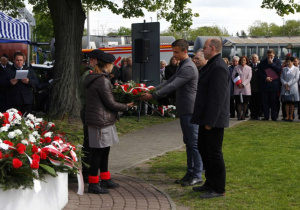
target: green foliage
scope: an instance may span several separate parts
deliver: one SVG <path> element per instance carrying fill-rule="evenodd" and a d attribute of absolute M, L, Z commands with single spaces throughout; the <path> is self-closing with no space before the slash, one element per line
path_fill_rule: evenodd
<path fill-rule="evenodd" d="M 41 12 L 39 11 L 35 13 L 34 17 L 36 20 L 36 26 L 33 31 L 33 35 L 34 33 L 36 36 L 36 41 L 39 42 L 50 42 L 52 38 L 54 38 L 53 22 L 52 21 L 51 16 L 49 12 Z M 49 45 L 48 48 L 49 50 Z M 44 46 L 43 48 L 45 48 Z"/>
<path fill-rule="evenodd" d="M 121 26 L 118 30 L 110 29 L 109 28 L 110 32 L 106 35 L 111 36 L 119 36 L 126 35 L 131 36 L 131 30 L 132 29 L 128 28 Z"/>
<path fill-rule="evenodd" d="M 57 176 L 57 175 L 54 169 L 51 167 L 47 165 L 41 164 L 39 164 L 41 168 L 42 168 L 49 173 L 49 174 L 53 176 Z"/>
<path fill-rule="evenodd" d="M 197 17 L 200 15 L 197 13 L 193 13 L 191 8 L 187 8 L 187 4 L 192 2 L 189 0 L 158 0 L 154 1 L 148 0 L 123 0 L 122 4 L 118 4 L 113 1 L 105 0 L 83 0 L 82 4 L 84 8 L 97 11 L 101 11 L 102 8 L 107 8 L 116 14 L 120 15 L 124 18 L 141 17 L 145 15 L 143 9 L 150 11 L 157 11 L 159 17 L 164 18 L 171 23 L 173 28 L 177 31 L 185 30 L 189 28 L 192 24 L 192 17 Z M 16 7 L 24 7 L 24 0 L 17 0 L 15 1 L 4 1 L 0 2 L 0 5 L 2 9 L 8 11 L 16 17 L 17 12 Z M 33 5 L 34 5 L 33 10 L 35 14 L 42 11 L 49 11 L 48 6 L 47 0 L 29 0 L 28 2 Z"/>
<path fill-rule="evenodd" d="M 134 175 L 147 181 L 154 185 L 164 189 L 176 203 L 176 205 L 183 205 L 192 209 L 296 209 L 300 204 L 299 167 L 300 161 L 299 157 L 300 147 L 299 136 L 300 138 L 299 123 L 275 122 L 260 122 L 248 121 L 225 130 L 223 150 L 226 167 L 226 197 L 212 200 L 204 200 L 199 198 L 199 193 L 193 191 L 191 187 L 182 188 L 181 186 L 174 184 L 175 179 L 181 178 L 184 174 L 186 170 L 186 156 L 184 148 L 179 151 L 169 152 L 146 163 L 138 166 L 139 170 L 133 169 L 124 171 L 128 174 Z"/>
<path fill-rule="evenodd" d="M 189 32 L 188 38 L 189 37 L 190 40 L 194 40 L 199 36 L 229 36 L 229 34 L 226 28 L 221 28 L 218 26 L 202 26 L 204 27 L 199 27 L 195 29 L 191 29 L 187 32 Z"/>
<path fill-rule="evenodd" d="M 2 11 L 6 11 L 6 15 L 7 14 L 10 16 L 15 17 L 19 14 L 18 12 L 18 8 L 22 8 L 25 7 L 24 0 L 13 0 L 15 1 L 7 0 L 1 0 L 0 3 L 1 12 Z"/>
<path fill-rule="evenodd" d="M 263 22 L 256 20 L 253 25 L 248 28 L 249 32 L 249 36 L 281 36 L 286 35 L 291 36 L 295 36 L 299 35 L 300 31 L 300 20 L 289 20 L 285 22 L 283 26 L 279 26 L 274 23 L 272 23 L 268 24 L 267 22 Z"/>
<path fill-rule="evenodd" d="M 192 29 L 177 31 L 171 26 L 166 30 L 162 32 L 161 31 L 161 36 L 174 36 L 176 39 L 183 38 L 190 40 L 194 40 L 199 36 L 229 36 L 229 34 L 226 28 L 219 28 L 221 27 L 214 25 L 216 26 L 205 26 L 199 27 L 195 29 Z"/>
<path fill-rule="evenodd" d="M 263 0 L 262 5 L 261 7 L 264 8 L 270 9 L 274 9 L 276 10 L 278 15 L 282 16 L 296 13 L 296 12 L 300 12 L 300 6 L 299 1 L 291 0 L 286 1 L 280 0 Z"/>

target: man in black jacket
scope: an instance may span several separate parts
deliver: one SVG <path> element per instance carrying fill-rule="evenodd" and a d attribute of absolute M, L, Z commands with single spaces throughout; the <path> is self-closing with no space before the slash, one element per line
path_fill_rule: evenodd
<path fill-rule="evenodd" d="M 277 121 L 277 106 L 279 98 L 277 95 L 280 90 L 280 77 L 279 77 L 282 67 L 281 61 L 279 59 L 275 58 L 275 53 L 273 49 L 269 49 L 267 52 L 267 58 L 263 59 L 260 63 L 259 68 L 258 70 L 261 78 L 261 88 L 263 101 L 263 105 L 264 119 L 262 120 L 269 120 L 270 108 L 271 110 L 271 118 L 273 121 Z"/>
<path fill-rule="evenodd" d="M 0 85 L 5 88 L 6 96 L 6 104 L 7 108 L 14 108 L 20 111 L 24 114 L 25 113 L 32 113 L 34 99 L 33 88 L 38 84 L 38 80 L 35 75 L 33 70 L 31 68 L 25 67 L 23 65 L 25 61 L 25 55 L 19 51 L 14 54 L 14 64 L 10 68 L 6 68 L 1 76 L 0 81 Z M 28 70 L 27 77 L 22 79 L 16 79 L 16 74 L 17 70 Z"/>
<path fill-rule="evenodd" d="M 259 62 L 258 55 L 256 54 L 252 54 L 252 61 L 250 65 L 249 65 L 252 69 L 252 77 L 250 82 L 251 84 L 251 97 L 249 106 L 251 113 L 251 120 L 258 120 L 261 118 L 259 118 L 261 113 L 262 105 L 261 89 L 260 84 L 260 76 L 258 71 L 259 67 L 259 65 L 258 60 Z"/>
<path fill-rule="evenodd" d="M 195 102 L 194 111 L 191 122 L 199 125 L 198 140 L 198 146 L 205 170 L 205 174 L 206 180 L 204 185 L 199 187 L 194 187 L 193 190 L 200 192 L 206 192 L 199 197 L 203 198 L 212 198 L 225 196 L 225 180 L 226 176 L 224 159 L 223 158 L 222 147 L 224 132 L 224 128 L 229 126 L 230 89 L 230 73 L 228 68 L 221 56 L 222 44 L 220 40 L 215 38 L 216 39 L 207 39 L 203 48 L 204 55 L 208 62 L 201 70 L 199 77 L 197 93 Z"/>

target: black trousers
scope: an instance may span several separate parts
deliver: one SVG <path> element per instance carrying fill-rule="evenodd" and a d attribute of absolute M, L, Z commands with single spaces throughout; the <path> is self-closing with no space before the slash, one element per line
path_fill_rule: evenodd
<path fill-rule="evenodd" d="M 82 158 L 82 161 L 88 164 L 90 164 L 90 153 L 89 140 L 88 127 L 85 122 L 85 106 L 81 109 L 80 114 L 80 116 L 83 124 L 84 136 L 83 146 L 82 151 L 84 153 L 85 157 Z M 83 163 L 82 166 L 82 173 L 84 177 L 87 177 L 89 175 L 89 171 L 88 167 L 86 167 Z"/>
<path fill-rule="evenodd" d="M 210 130 L 206 130 L 204 126 L 200 126 L 198 136 L 198 146 L 205 170 L 205 174 L 206 180 L 205 185 L 212 189 L 218 193 L 225 193 L 225 184 L 226 176 L 225 163 L 223 158 L 222 147 L 223 140 L 224 134 L 224 128 L 213 128 Z"/>
<path fill-rule="evenodd" d="M 262 92 L 262 94 L 264 117 L 267 119 L 269 119 L 270 113 L 270 108 L 271 110 L 271 119 L 277 119 L 277 108 L 278 102 L 277 91 L 271 91 L 267 92 Z"/>
<path fill-rule="evenodd" d="M 2 90 L 0 90 L 0 112 L 4 113 L 7 109 L 6 106 L 6 95 L 4 91 Z"/>
<path fill-rule="evenodd" d="M 106 147 L 104 148 L 90 148 L 91 153 L 90 158 L 90 162 L 89 175 L 92 176 L 99 176 L 98 172 L 100 168 L 100 172 L 107 172 L 108 170 L 108 160 L 110 149 L 110 147 Z"/>
<path fill-rule="evenodd" d="M 254 119 L 259 117 L 262 111 L 261 108 L 262 110 L 262 97 L 260 92 L 252 92 L 252 93 L 249 105 L 250 110 L 251 114 L 251 118 L 255 118 Z"/>
<path fill-rule="evenodd" d="M 235 104 L 234 96 L 231 96 L 230 99 L 230 116 L 231 118 L 235 118 L 235 113 L 236 109 Z"/>

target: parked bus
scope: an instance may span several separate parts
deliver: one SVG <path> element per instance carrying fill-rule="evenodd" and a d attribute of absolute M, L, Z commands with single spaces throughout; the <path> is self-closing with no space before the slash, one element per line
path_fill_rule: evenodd
<path fill-rule="evenodd" d="M 274 50 L 276 55 L 279 59 L 284 60 L 286 55 L 287 54 L 293 52 L 288 47 L 288 45 L 295 46 L 296 53 L 294 54 L 299 56 L 299 46 L 298 49 L 298 55 L 296 50 L 300 43 L 300 36 L 288 37 L 290 36 L 274 37 L 267 36 L 261 37 L 236 37 L 214 36 L 216 37 L 210 36 L 200 36 L 195 40 L 194 47 L 194 52 L 203 47 L 205 42 L 209 38 L 217 38 L 221 40 L 223 44 L 222 57 L 227 57 L 231 61 L 233 56 L 240 56 L 245 55 L 250 58 L 252 54 L 258 54 L 260 59 L 265 59 L 267 50 L 271 48 Z"/>
<path fill-rule="evenodd" d="M 83 47 L 82 51 L 83 53 L 87 53 L 95 49 L 99 49 L 111 54 L 113 54 L 120 63 L 121 58 L 126 57 L 132 57 L 132 53 L 131 38 L 130 36 L 122 36 L 110 37 L 104 36 L 98 37 L 92 36 L 91 39 L 90 43 L 91 49 L 86 49 L 86 43 L 87 45 L 86 37 L 83 37 L 82 45 Z M 171 44 L 176 40 L 173 36 L 161 36 L 160 39 L 160 60 L 164 60 L 168 63 L 170 59 L 173 55 Z"/>

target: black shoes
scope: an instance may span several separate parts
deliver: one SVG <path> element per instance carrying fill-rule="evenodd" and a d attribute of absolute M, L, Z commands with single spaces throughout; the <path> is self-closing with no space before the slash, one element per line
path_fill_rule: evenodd
<path fill-rule="evenodd" d="M 176 184 L 182 184 L 184 182 L 188 181 L 190 179 L 191 175 L 187 173 L 186 173 L 184 177 L 181 179 L 175 181 Z"/>
<path fill-rule="evenodd" d="M 203 183 L 202 178 L 198 178 L 192 177 L 190 179 L 182 183 L 181 186 L 185 187 L 186 186 L 191 186 L 202 183 L 202 181 Z"/>
<path fill-rule="evenodd" d="M 108 179 L 110 180 L 101 180 L 100 185 L 102 188 L 114 189 L 119 187 L 120 185 L 116 183 L 113 182 L 112 179 Z"/>
<path fill-rule="evenodd" d="M 204 185 L 197 187 L 193 187 L 192 189 L 197 192 L 210 192 L 212 189 L 206 185 L 204 183 Z"/>
<path fill-rule="evenodd" d="M 192 189 L 197 192 L 205 192 L 205 193 L 200 195 L 201 198 L 206 199 L 218 197 L 224 197 L 225 195 L 225 193 L 218 193 L 216 192 L 211 188 L 204 184 L 204 185 L 197 187 L 193 187 Z"/>
<path fill-rule="evenodd" d="M 88 189 L 88 193 L 99 194 L 109 194 L 109 190 L 105 188 L 100 187 L 98 183 L 90 183 Z"/>
<path fill-rule="evenodd" d="M 225 193 L 217 193 L 213 191 L 200 195 L 201 198 L 206 199 L 214 198 L 219 197 L 225 197 Z"/>

